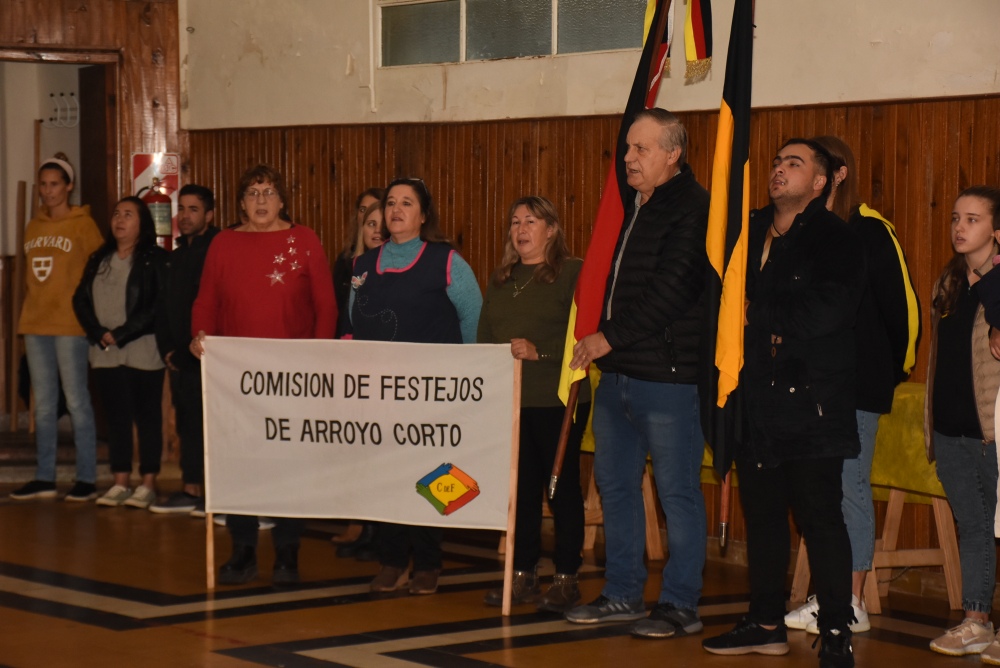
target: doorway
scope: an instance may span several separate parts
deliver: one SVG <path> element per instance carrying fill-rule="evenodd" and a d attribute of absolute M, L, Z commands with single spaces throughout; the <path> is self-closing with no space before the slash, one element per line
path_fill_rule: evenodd
<path fill-rule="evenodd" d="M 32 189 L 39 163 L 57 153 L 65 153 L 76 172 L 76 184 L 70 200 L 72 204 L 85 204 L 91 206 L 91 215 L 103 231 L 108 228 L 109 209 L 117 199 L 121 182 L 120 166 L 119 53 L 23 52 L 0 48 L 0 371 L 0 422 L 12 427 L 23 422 L 24 405 L 19 403 L 17 395 L 17 364 L 21 354 L 21 344 L 16 332 L 22 297 L 23 250 L 20 246 L 24 225 L 36 209 L 37 200 Z M 23 216 L 18 215 L 18 181 L 26 182 Z"/>

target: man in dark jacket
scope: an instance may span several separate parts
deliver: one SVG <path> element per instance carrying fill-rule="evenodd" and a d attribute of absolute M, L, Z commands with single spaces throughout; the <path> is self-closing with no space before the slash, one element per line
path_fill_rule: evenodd
<path fill-rule="evenodd" d="M 570 365 L 578 369 L 595 360 L 602 374 L 594 400 L 593 427 L 596 440 L 595 473 L 602 499 L 606 545 L 606 585 L 597 600 L 566 613 L 567 620 L 580 624 L 637 619 L 629 631 L 638 637 L 665 638 L 702 631 L 697 611 L 706 551 L 706 515 L 699 477 L 704 445 L 700 422 L 697 383 L 703 297 L 707 267 L 706 238 L 709 197 L 686 164 L 687 131 L 674 115 L 659 108 L 638 113 L 627 134 L 628 151 L 624 157 L 628 186 L 622 196 L 627 206 L 607 283 L 603 313 L 598 332 L 579 341 Z M 645 532 L 641 479 L 649 456 L 670 539 L 670 557 L 664 569 L 658 602 L 646 619 L 643 595 L 647 574 L 644 562 Z"/>
<path fill-rule="evenodd" d="M 189 183 L 180 189 L 177 226 L 182 235 L 177 240 L 177 246 L 168 257 L 167 286 L 157 312 L 157 343 L 170 374 L 172 400 L 175 408 L 177 429 L 181 444 L 181 465 L 184 488 L 164 501 L 149 506 L 151 511 L 157 513 L 191 513 L 200 516 L 204 511 L 203 489 L 204 469 L 203 415 L 200 362 L 189 353 L 192 305 L 197 296 L 206 255 L 211 241 L 219 230 L 212 225 L 214 217 L 214 195 L 209 188 Z"/>
<path fill-rule="evenodd" d="M 859 455 L 856 411 L 854 322 L 865 283 L 865 267 L 859 239 L 844 222 L 824 207 L 829 190 L 830 156 L 812 140 L 793 139 L 784 145 L 773 160 L 769 184 L 771 205 L 751 215 L 748 255 L 745 360 L 742 383 L 749 425 L 749 442 L 742 445 L 736 457 L 740 493 L 747 526 L 751 597 L 749 613 L 730 632 L 703 642 L 704 649 L 715 654 L 788 653 L 785 624 L 785 587 L 790 551 L 789 506 L 804 537 L 819 608 L 818 624 L 821 635 L 820 666 L 836 667 L 854 666 L 851 644 L 851 545 L 843 517 L 841 475 L 844 459 Z"/>

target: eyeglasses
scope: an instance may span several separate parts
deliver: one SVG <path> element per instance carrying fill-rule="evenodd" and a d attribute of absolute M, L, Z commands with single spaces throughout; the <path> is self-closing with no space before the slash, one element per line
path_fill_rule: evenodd
<path fill-rule="evenodd" d="M 257 200 L 259 197 L 263 196 L 267 201 L 278 197 L 278 192 L 272 188 L 267 188 L 263 190 L 253 189 L 246 190 L 243 195 L 245 199 Z"/>

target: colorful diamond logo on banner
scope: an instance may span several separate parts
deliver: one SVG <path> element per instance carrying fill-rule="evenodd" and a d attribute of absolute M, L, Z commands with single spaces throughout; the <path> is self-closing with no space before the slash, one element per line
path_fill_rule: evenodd
<path fill-rule="evenodd" d="M 480 491 L 477 482 L 462 470 L 448 463 L 444 463 L 420 479 L 416 485 L 416 492 L 422 496 L 443 515 L 449 515 L 467 504 L 479 495 Z"/>

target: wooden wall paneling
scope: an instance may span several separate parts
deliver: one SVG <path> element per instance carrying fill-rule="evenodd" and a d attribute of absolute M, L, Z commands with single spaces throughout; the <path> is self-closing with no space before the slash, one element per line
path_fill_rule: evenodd
<path fill-rule="evenodd" d="M 884 156 L 875 148 L 881 145 L 882 133 L 880 108 L 876 106 L 869 106 L 855 111 L 851 117 L 857 127 L 851 144 L 858 147 L 859 178 L 862 197 L 875 209 L 892 221 L 891 212 L 886 210 L 883 185 L 885 166 Z M 906 231 L 896 225 L 896 232 L 901 244 L 905 245 Z"/>
<path fill-rule="evenodd" d="M 973 132 L 970 126 L 975 122 L 976 107 L 979 101 L 973 100 L 962 100 L 959 105 L 960 120 L 958 148 L 959 178 L 959 187 L 963 188 L 972 183 L 978 183 L 986 181 L 977 181 L 980 175 L 985 176 L 985 161 L 979 166 L 974 162 L 975 148 L 972 143 Z"/>

